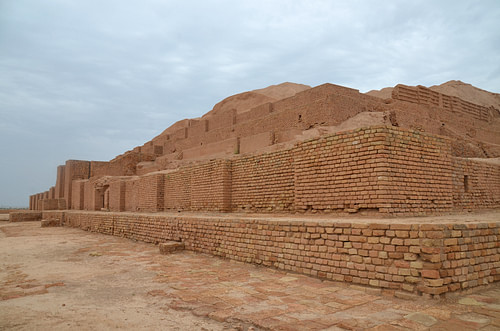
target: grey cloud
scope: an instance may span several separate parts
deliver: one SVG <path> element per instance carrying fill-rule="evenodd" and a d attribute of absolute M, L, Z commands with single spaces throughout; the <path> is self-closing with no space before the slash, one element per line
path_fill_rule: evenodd
<path fill-rule="evenodd" d="M 229 95 L 286 81 L 315 85 L 330 82 L 366 91 L 399 83 L 433 85 L 452 79 L 459 79 L 492 91 L 500 91 L 500 4 L 496 1 L 422 1 L 414 2 L 392 1 L 330 1 L 326 0 L 298 1 L 175 1 L 147 0 L 139 2 L 111 0 L 107 1 L 17 0 L 0 2 L 0 149 L 7 159 L 2 160 L 1 183 L 0 205 L 25 205 L 29 194 L 47 189 L 55 181 L 55 167 L 70 158 L 89 159 L 109 159 L 149 140 L 179 119 L 200 116 L 211 109 L 214 104 Z"/>

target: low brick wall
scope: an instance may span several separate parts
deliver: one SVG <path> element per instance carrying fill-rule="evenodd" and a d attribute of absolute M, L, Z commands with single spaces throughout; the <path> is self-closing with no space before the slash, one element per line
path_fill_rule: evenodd
<path fill-rule="evenodd" d="M 391 292 L 438 295 L 488 284 L 500 280 L 500 222 L 452 223 L 432 224 L 386 223 L 380 220 L 372 221 L 303 221 L 296 219 L 267 220 L 263 218 L 216 216 L 186 216 L 167 214 L 104 213 L 70 211 L 65 214 L 65 224 L 69 226 L 156 244 L 171 240 L 183 242 L 186 249 L 250 263 L 258 264 L 326 279 L 376 287 Z"/>
<path fill-rule="evenodd" d="M 42 212 L 34 211 L 24 211 L 22 212 L 10 212 L 9 215 L 9 221 L 12 222 L 16 222 L 35 221 L 40 221 L 42 218 Z"/>

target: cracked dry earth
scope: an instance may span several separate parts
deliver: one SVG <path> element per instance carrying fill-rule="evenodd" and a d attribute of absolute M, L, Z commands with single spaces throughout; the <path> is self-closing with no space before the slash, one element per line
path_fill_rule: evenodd
<path fill-rule="evenodd" d="M 485 330 L 500 330 L 500 286 L 494 285 L 488 289 L 446 300 L 406 300 L 383 296 L 374 289 L 365 289 L 218 258 L 186 251 L 169 255 L 160 255 L 156 246 L 70 228 L 40 228 L 40 222 L 10 223 L 0 221 L 0 329 L 19 330 L 107 330 L 111 329 L 216 330 Z"/>

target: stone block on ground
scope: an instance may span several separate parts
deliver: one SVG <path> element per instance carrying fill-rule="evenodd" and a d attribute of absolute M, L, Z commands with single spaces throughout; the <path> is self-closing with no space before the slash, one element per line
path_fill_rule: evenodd
<path fill-rule="evenodd" d="M 159 245 L 159 249 L 161 254 L 169 254 L 177 251 L 181 251 L 184 250 L 184 243 L 175 241 L 167 241 L 169 242 L 160 243 Z"/>

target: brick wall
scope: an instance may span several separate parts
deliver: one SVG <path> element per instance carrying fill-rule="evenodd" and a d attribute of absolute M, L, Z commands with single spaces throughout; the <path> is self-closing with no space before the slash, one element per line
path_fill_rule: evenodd
<path fill-rule="evenodd" d="M 124 186 L 113 185 L 112 189 L 105 191 L 108 185 L 118 177 L 102 177 L 98 187 L 92 184 L 99 178 L 94 178 L 79 188 L 65 187 L 66 199 L 75 194 L 68 209 L 96 210 L 104 207 L 109 192 L 109 207 L 114 210 L 139 211 L 149 212 L 166 210 L 275 212 L 280 211 L 323 212 L 347 211 L 353 213 L 366 210 L 399 215 L 420 215 L 446 212 L 456 210 L 499 206 L 499 166 L 458 159 L 451 157 L 450 141 L 446 138 L 416 131 L 383 126 L 363 128 L 321 137 L 298 143 L 290 149 L 265 154 L 236 156 L 227 160 L 213 160 L 188 166 L 175 171 L 150 174 L 128 180 Z M 66 183 L 70 178 L 87 176 L 89 162 L 69 161 L 64 168 Z M 42 210 L 39 200 L 48 198 L 50 191 L 35 195 L 32 203 L 35 210 Z M 464 182 L 466 177 L 469 184 L 465 193 Z"/>
<path fill-rule="evenodd" d="M 369 222 L 353 222 L 285 220 L 273 220 L 246 218 L 195 217 L 172 215 L 129 214 L 66 212 L 66 224 L 88 230 L 154 243 L 170 240 L 181 240 L 187 249 L 245 262 L 268 266 L 321 278 L 382 288 L 390 292 L 424 293 L 437 295 L 487 284 L 500 280 L 500 223 L 448 223 L 438 224 L 416 223 L 384 223 L 377 220 Z"/>
<path fill-rule="evenodd" d="M 66 209 L 65 206 L 65 199 L 43 199 L 45 200 L 41 200 L 41 210 L 45 211 L 50 210 L 62 210 Z"/>
<path fill-rule="evenodd" d="M 453 170 L 453 204 L 455 209 L 462 210 L 473 210 L 491 208 L 496 208 L 500 207 L 500 165 L 460 158 L 453 158 L 452 164 Z"/>
<path fill-rule="evenodd" d="M 294 152 L 295 162 L 295 209 L 304 211 L 311 210 L 330 211 L 338 210 L 355 211 L 360 209 L 379 208 L 380 204 L 378 188 L 378 179 L 388 165 L 388 161 L 384 157 L 386 128 L 374 128 L 372 129 L 362 129 L 311 140 L 298 144 Z"/>
<path fill-rule="evenodd" d="M 56 198 L 64 198 L 64 192 L 65 180 L 64 176 L 65 170 L 65 166 L 63 165 L 57 167 L 57 175 L 55 191 Z"/>
<path fill-rule="evenodd" d="M 293 154 L 291 150 L 282 151 L 260 155 L 250 156 L 243 156 L 232 161 L 232 201 L 231 205 L 233 211 L 262 211 L 266 212 L 275 211 L 294 211 L 294 171 Z"/>
<path fill-rule="evenodd" d="M 190 210 L 191 204 L 191 173 L 188 168 L 183 168 L 177 171 L 165 174 L 165 187 L 164 191 L 165 199 L 164 206 L 165 210 Z"/>
<path fill-rule="evenodd" d="M 231 162 L 228 160 L 213 160 L 206 163 L 192 167 L 191 170 L 190 210 L 213 211 L 230 211 L 231 205 Z"/>
<path fill-rule="evenodd" d="M 49 190 L 49 199 L 56 199 L 55 192 L 55 187 L 51 187 Z"/>
<path fill-rule="evenodd" d="M 12 222 L 36 221 L 40 221 L 42 217 L 42 213 L 39 211 L 26 211 L 22 212 L 10 212 L 9 215 L 9 221 Z"/>
<path fill-rule="evenodd" d="M 72 184 L 73 180 L 88 179 L 90 175 L 90 161 L 67 160 L 64 172 L 64 182 L 65 180 L 64 189 L 64 197 L 66 201 L 67 206 L 68 210 L 72 208 Z"/>
<path fill-rule="evenodd" d="M 72 184 L 72 204 L 71 202 L 72 209 L 78 210 L 82 210 L 85 209 L 85 205 L 84 201 L 85 197 L 85 182 L 87 182 L 87 180 L 74 180 Z"/>
<path fill-rule="evenodd" d="M 449 111 L 464 114 L 478 120 L 489 121 L 490 119 L 490 112 L 488 108 L 468 102 L 457 97 L 447 95 L 439 93 L 422 86 L 412 87 L 399 84 L 400 85 L 395 86 L 392 93 L 392 98 L 398 100 L 421 104 L 436 106 Z"/>
<path fill-rule="evenodd" d="M 379 193 L 381 212 L 396 214 L 429 214 L 450 211 L 452 207 L 452 197 L 451 152 L 450 141 L 446 138 L 414 131 L 386 128 L 384 152 L 388 163 L 383 163 L 385 167 L 382 174 L 383 178 L 378 183 L 380 189 Z"/>
<path fill-rule="evenodd" d="M 89 180 L 85 180 L 83 186 L 84 184 L 84 209 L 90 211 L 96 210 L 95 209 L 95 189 L 93 181 Z"/>
<path fill-rule="evenodd" d="M 125 196 L 126 182 L 122 180 L 117 181 L 109 183 L 109 207 L 110 211 L 125 211 Z"/>
<path fill-rule="evenodd" d="M 164 174 L 152 174 L 139 177 L 137 181 L 137 210 L 139 211 L 148 212 L 163 211 L 164 207 Z"/>
<path fill-rule="evenodd" d="M 128 211 L 136 211 L 138 206 L 138 188 L 139 182 L 138 178 L 136 178 L 131 180 L 127 180 L 125 186 L 125 210 Z"/>

